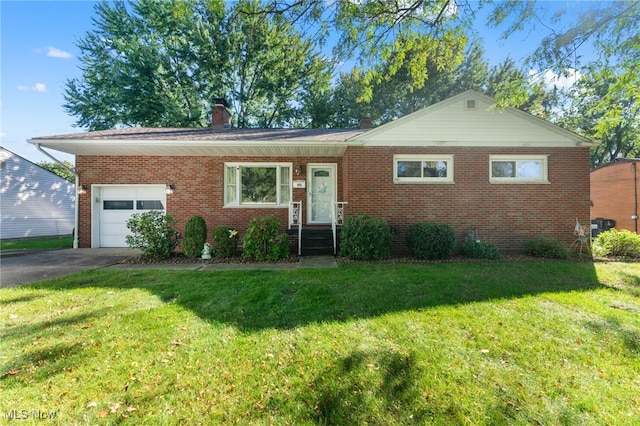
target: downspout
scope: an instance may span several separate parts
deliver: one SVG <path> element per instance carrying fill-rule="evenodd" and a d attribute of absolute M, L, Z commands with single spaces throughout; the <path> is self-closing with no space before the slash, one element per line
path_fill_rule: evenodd
<path fill-rule="evenodd" d="M 62 162 L 47 152 L 41 147 L 39 143 L 34 143 L 36 149 L 61 166 L 69 171 L 74 174 L 75 180 L 75 186 L 76 190 L 75 199 L 74 227 L 73 249 L 77 249 L 79 245 L 78 235 L 79 233 L 79 202 L 78 189 L 80 184 L 79 179 L 79 175 L 76 173 L 75 168 L 72 169 L 68 167 Z"/>

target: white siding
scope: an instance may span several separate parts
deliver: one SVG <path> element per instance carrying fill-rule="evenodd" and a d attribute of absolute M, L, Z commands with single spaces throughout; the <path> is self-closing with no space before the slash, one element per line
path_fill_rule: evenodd
<path fill-rule="evenodd" d="M 365 145 L 456 146 L 572 146 L 589 141 L 580 136 L 545 121 L 513 108 L 506 108 L 501 111 L 493 107 L 494 103 L 493 99 L 473 91 L 463 93 L 351 139 L 350 143 L 357 142 Z M 474 101 L 476 108 L 468 109 L 468 101 Z"/>
<path fill-rule="evenodd" d="M 4 239 L 30 237 L 68 235 L 73 232 L 76 193 L 74 184 L 58 176 L 7 150 L 0 148 L 0 238 Z"/>

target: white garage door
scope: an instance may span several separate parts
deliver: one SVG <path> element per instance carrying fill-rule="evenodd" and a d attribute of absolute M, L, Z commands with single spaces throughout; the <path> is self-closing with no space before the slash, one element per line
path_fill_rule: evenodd
<path fill-rule="evenodd" d="M 152 210 L 161 210 L 166 211 L 166 191 L 164 186 L 106 186 L 100 188 L 100 229 L 99 233 L 100 239 L 99 247 L 127 247 L 125 238 L 129 233 L 126 223 L 132 214 Z"/>

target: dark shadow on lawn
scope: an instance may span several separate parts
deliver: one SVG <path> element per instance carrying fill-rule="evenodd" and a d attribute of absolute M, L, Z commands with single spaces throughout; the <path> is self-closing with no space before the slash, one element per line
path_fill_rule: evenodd
<path fill-rule="evenodd" d="M 282 271 L 231 271 L 101 270 L 87 271 L 71 275 L 62 280 L 37 283 L 31 288 L 62 289 L 96 287 L 145 289 L 166 303 L 178 304 L 194 312 L 204 320 L 232 325 L 245 332 L 271 328 L 290 329 L 312 323 L 332 322 L 375 317 L 389 313 L 526 296 L 547 292 L 587 291 L 602 287 L 598 282 L 593 264 L 589 262 L 478 262 L 474 263 L 427 264 L 413 265 L 352 264 L 342 266 L 338 269 L 318 269 Z"/>

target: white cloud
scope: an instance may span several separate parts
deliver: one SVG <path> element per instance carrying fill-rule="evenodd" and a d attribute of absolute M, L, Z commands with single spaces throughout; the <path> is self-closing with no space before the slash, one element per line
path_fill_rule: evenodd
<path fill-rule="evenodd" d="M 68 59 L 73 57 L 74 56 L 70 53 L 54 47 L 50 46 L 46 48 L 47 53 L 45 54 L 49 57 L 65 59 Z"/>
<path fill-rule="evenodd" d="M 17 88 L 20 91 L 30 91 L 42 93 L 46 93 L 48 91 L 45 84 L 43 83 L 37 83 L 30 87 L 23 85 L 18 85 Z"/>
<path fill-rule="evenodd" d="M 572 87 L 581 77 L 580 71 L 570 68 L 569 68 L 561 75 L 557 74 L 551 70 L 547 70 L 541 73 L 534 70 L 529 70 L 529 76 L 532 81 L 541 81 L 545 84 L 546 88 L 551 90 L 555 87 L 561 90 L 566 90 Z"/>
<path fill-rule="evenodd" d="M 60 49 L 52 46 L 47 47 L 34 49 L 37 54 L 44 54 L 48 57 L 65 59 L 69 59 L 74 56 L 70 53 Z"/>

